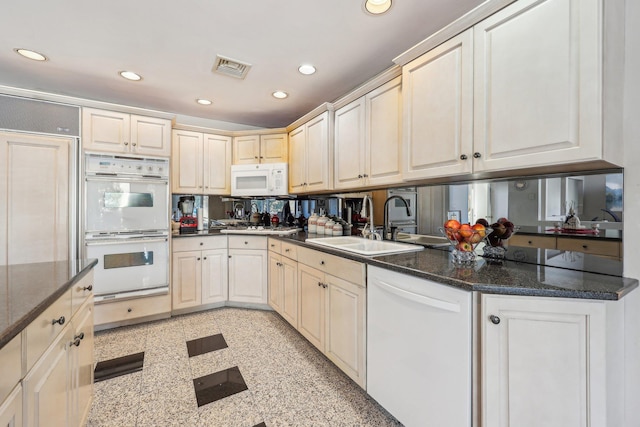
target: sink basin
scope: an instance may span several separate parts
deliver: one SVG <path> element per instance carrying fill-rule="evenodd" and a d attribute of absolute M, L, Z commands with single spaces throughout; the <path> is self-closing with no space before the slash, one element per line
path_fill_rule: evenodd
<path fill-rule="evenodd" d="M 415 243 L 423 245 L 432 247 L 445 246 L 449 246 L 449 242 L 444 236 L 423 235 L 402 233 L 398 233 L 398 242 L 404 242 Z"/>
<path fill-rule="evenodd" d="M 365 239 L 361 237 L 350 236 L 338 237 L 314 238 L 305 239 L 305 242 L 313 244 L 333 248 L 331 249 L 341 250 L 366 256 L 371 256 L 384 255 L 408 252 L 413 252 L 423 250 L 423 246 L 406 243 L 401 243 L 393 241 L 385 241 Z"/>

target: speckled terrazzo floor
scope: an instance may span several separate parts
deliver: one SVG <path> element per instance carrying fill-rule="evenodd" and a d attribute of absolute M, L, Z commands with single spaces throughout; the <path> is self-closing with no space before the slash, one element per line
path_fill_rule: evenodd
<path fill-rule="evenodd" d="M 96 362 L 144 351 L 144 363 L 142 371 L 98 382 L 94 386 L 94 399 L 87 426 L 141 427 L 152 426 L 252 427 L 264 422 L 266 426 L 395 426 L 401 425 L 275 313 L 266 311 L 223 308 L 205 312 L 181 316 L 161 321 L 100 332 L 95 336 L 95 352 Z M 237 365 L 247 385 L 247 390 L 199 407 L 196 401 L 193 379 Z M 229 347 L 189 358 L 186 341 L 222 333 Z"/>

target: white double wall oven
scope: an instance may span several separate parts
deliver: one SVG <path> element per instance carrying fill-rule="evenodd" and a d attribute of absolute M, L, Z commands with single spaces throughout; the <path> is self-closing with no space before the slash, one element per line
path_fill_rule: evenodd
<path fill-rule="evenodd" d="M 169 263 L 169 159 L 138 158 L 86 153 L 85 158 L 84 191 L 84 255 L 88 258 L 96 258 L 94 293 L 96 302 L 100 302 L 168 293 L 169 289 L 168 267 Z"/>

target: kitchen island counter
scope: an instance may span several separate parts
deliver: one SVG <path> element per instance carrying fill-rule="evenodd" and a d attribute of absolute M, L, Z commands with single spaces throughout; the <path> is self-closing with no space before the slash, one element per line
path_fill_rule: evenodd
<path fill-rule="evenodd" d="M 74 284 L 83 278 L 97 263 L 97 259 L 83 259 L 79 260 L 22 264 L 0 266 L 0 349 L 24 329 Z"/>

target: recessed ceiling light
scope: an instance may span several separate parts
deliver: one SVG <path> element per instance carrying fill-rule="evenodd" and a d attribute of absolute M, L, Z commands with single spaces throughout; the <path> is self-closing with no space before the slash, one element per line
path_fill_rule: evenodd
<path fill-rule="evenodd" d="M 298 69 L 298 70 L 301 74 L 308 75 L 314 74 L 316 72 L 316 68 L 312 65 L 308 64 L 302 64 Z"/>
<path fill-rule="evenodd" d="M 382 14 L 386 12 L 391 8 L 392 4 L 392 0 L 365 0 L 364 7 L 367 12 L 371 14 L 377 15 Z"/>
<path fill-rule="evenodd" d="M 286 92 L 278 90 L 272 93 L 272 96 L 279 99 L 283 99 L 288 97 L 288 95 Z"/>
<path fill-rule="evenodd" d="M 211 105 L 212 103 L 213 102 L 207 99 L 203 99 L 199 98 L 200 99 L 196 99 L 196 102 L 201 105 Z"/>
<path fill-rule="evenodd" d="M 141 76 L 134 72 L 128 71 L 122 71 L 118 73 L 121 74 L 119 75 L 126 79 L 133 81 L 139 81 L 143 78 Z"/>
<path fill-rule="evenodd" d="M 17 53 L 26 58 L 38 61 L 46 61 L 47 57 L 44 55 L 34 51 L 26 49 L 20 48 L 14 49 L 16 53 Z"/>

